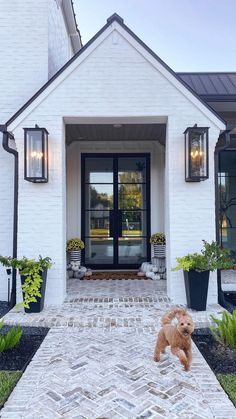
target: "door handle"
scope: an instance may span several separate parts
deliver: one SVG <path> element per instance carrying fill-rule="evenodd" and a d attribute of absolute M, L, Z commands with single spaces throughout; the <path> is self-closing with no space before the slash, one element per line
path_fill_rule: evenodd
<path fill-rule="evenodd" d="M 111 210 L 109 212 L 109 235 L 110 237 L 114 237 L 114 212 L 115 211 Z"/>
<path fill-rule="evenodd" d="M 118 235 L 119 237 L 123 237 L 123 236 L 122 232 L 123 234 L 122 221 L 122 210 L 118 210 Z"/>

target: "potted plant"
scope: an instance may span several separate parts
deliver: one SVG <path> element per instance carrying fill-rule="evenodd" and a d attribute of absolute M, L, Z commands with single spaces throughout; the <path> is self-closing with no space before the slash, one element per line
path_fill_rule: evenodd
<path fill-rule="evenodd" d="M 25 257 L 21 259 L 14 259 L 10 257 L 6 257 L 0 256 L 0 261 L 4 266 L 8 268 L 10 267 L 19 271 L 21 279 L 23 298 L 23 303 L 17 306 L 22 306 L 25 308 L 25 312 L 29 313 L 34 312 L 39 312 L 43 310 L 45 297 L 46 285 L 47 271 L 52 265 L 51 258 L 47 257 L 43 258 L 39 256 L 38 260 L 33 259 L 29 259 Z"/>
<path fill-rule="evenodd" d="M 221 247 L 217 242 L 213 241 L 209 243 L 203 240 L 203 248 L 200 253 L 187 254 L 186 256 L 176 258 L 178 265 L 172 270 L 176 271 L 182 269 L 184 273 L 184 277 L 187 302 L 187 307 L 200 311 L 206 310 L 207 297 L 209 280 L 209 273 L 213 271 L 232 268 L 233 262 L 232 258 L 230 256 L 230 251 Z"/>
<path fill-rule="evenodd" d="M 76 237 L 77 238 L 73 238 L 67 241 L 67 250 L 69 255 L 69 259 L 70 263 L 72 261 L 81 262 L 81 250 L 85 247 L 84 243 L 81 239 Z"/>
<path fill-rule="evenodd" d="M 165 234 L 163 233 L 154 233 L 151 237 L 150 239 L 150 243 L 153 244 L 154 250 L 154 257 L 160 258 L 164 258 L 166 254 L 166 241 Z"/>

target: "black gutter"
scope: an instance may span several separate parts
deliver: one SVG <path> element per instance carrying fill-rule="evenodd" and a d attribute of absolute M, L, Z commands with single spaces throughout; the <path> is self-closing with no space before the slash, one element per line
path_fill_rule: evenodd
<path fill-rule="evenodd" d="M 218 147 L 215 148 L 214 158 L 215 162 L 215 204 L 216 218 L 215 216 L 216 224 L 216 239 L 217 243 L 222 244 L 220 241 L 219 221 L 220 199 L 220 194 L 218 186 L 219 161 L 219 153 L 222 151 L 227 149 L 230 145 L 230 133 L 232 129 L 232 127 L 228 129 L 227 129 L 220 134 L 219 139 L 222 138 L 224 139 L 224 143 L 222 146 Z M 229 305 L 225 299 L 221 284 L 221 271 L 217 269 L 217 282 L 218 298 L 218 302 L 219 304 L 227 309 L 229 308 Z"/>
<path fill-rule="evenodd" d="M 14 139 L 13 135 L 7 131 L 6 125 L 0 125 L 0 131 L 3 135 L 2 145 L 5 151 L 13 155 L 14 157 L 14 198 L 13 221 L 13 242 L 12 257 L 17 259 L 17 243 L 18 221 L 18 152 L 14 149 L 9 146 L 9 139 Z M 14 307 L 16 304 L 16 269 L 12 269 L 12 284 L 10 302 L 10 308 Z"/>

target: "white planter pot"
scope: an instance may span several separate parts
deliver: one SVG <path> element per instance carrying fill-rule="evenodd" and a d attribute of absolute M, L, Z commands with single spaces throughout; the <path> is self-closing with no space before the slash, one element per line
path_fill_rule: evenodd
<path fill-rule="evenodd" d="M 166 255 L 166 245 L 153 245 L 154 247 L 154 257 L 159 258 L 164 258 Z"/>
<path fill-rule="evenodd" d="M 68 254 L 69 252 L 69 262 L 80 262 L 81 264 L 81 250 L 77 250 L 73 251 L 69 251 Z"/>

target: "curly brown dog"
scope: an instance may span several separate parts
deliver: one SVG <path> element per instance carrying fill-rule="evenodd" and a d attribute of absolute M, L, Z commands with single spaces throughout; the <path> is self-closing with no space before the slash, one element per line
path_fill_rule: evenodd
<path fill-rule="evenodd" d="M 191 335 L 194 329 L 193 321 L 190 315 L 183 309 L 178 308 L 174 308 L 169 312 L 165 314 L 162 318 L 162 324 L 163 326 L 158 335 L 157 341 L 154 354 L 154 361 L 160 361 L 160 354 L 165 352 L 165 347 L 170 346 L 173 354 L 177 356 L 187 372 L 190 368 L 192 360 L 192 348 Z M 178 322 L 177 326 L 170 324 L 174 318 L 177 318 Z"/>

